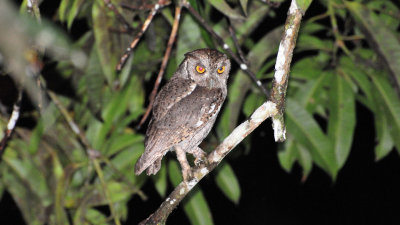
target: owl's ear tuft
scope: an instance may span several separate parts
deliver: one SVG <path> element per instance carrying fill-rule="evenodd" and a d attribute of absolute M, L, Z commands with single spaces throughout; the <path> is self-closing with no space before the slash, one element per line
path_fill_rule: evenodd
<path fill-rule="evenodd" d="M 189 52 L 184 54 L 185 58 L 190 58 L 188 57 L 193 58 L 196 56 L 192 53 L 194 52 Z"/>

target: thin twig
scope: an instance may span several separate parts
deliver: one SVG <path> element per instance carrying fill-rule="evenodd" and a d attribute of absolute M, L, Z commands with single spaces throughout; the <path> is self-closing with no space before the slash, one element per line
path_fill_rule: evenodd
<path fill-rule="evenodd" d="M 334 35 L 336 40 L 335 39 L 335 44 L 339 47 L 352 59 L 354 59 L 354 55 L 351 52 L 347 47 L 344 42 L 341 34 L 338 27 L 337 22 L 334 11 L 333 10 L 333 5 L 332 1 L 329 1 L 328 4 L 328 14 L 329 14 L 333 32 Z"/>
<path fill-rule="evenodd" d="M 140 129 L 140 128 L 146 120 L 150 114 L 156 95 L 162 79 L 164 73 L 169 59 L 172 48 L 176 38 L 180 20 L 181 14 L 181 6 L 177 6 L 175 9 L 175 14 L 174 21 L 171 33 L 168 42 L 166 51 L 164 55 L 160 69 L 154 85 L 153 89 L 149 98 L 149 104 L 147 108 L 145 113 L 142 118 L 136 129 Z"/>
<path fill-rule="evenodd" d="M 281 2 L 276 2 L 269 0 L 261 0 L 261 2 L 263 2 L 270 6 L 270 7 L 277 8 L 281 5 Z"/>
<path fill-rule="evenodd" d="M 222 46 L 224 50 L 228 52 L 229 55 L 233 58 L 236 63 L 238 63 L 242 71 L 244 71 L 253 81 L 259 88 L 266 97 L 270 97 L 268 92 L 262 84 L 256 77 L 254 73 L 250 70 L 248 65 L 244 62 L 230 49 L 229 45 L 225 43 L 223 39 L 213 30 L 199 14 L 187 1 L 183 6 L 189 10 L 189 11 L 196 19 L 207 31 L 209 33 L 210 33 L 220 46 Z"/>
<path fill-rule="evenodd" d="M 139 6 L 135 6 L 128 4 L 122 2 L 121 4 L 120 2 L 120 6 L 123 8 L 134 11 L 139 10 L 149 10 L 153 8 L 154 8 L 155 4 L 143 4 Z"/>
<path fill-rule="evenodd" d="M 127 21 L 119 12 L 115 6 L 111 1 L 112 0 L 104 0 L 104 2 L 109 9 L 113 11 L 117 18 L 123 26 L 125 30 L 129 33 L 133 33 L 134 31 L 134 29 Z"/>
<path fill-rule="evenodd" d="M 126 50 L 122 57 L 121 57 L 120 61 L 117 65 L 116 69 L 117 71 L 121 71 L 124 65 L 132 52 L 138 43 L 141 38 L 148 28 L 153 19 L 155 14 L 159 11 L 161 7 L 165 6 L 170 1 L 163 0 L 159 0 L 157 4 L 155 4 L 142 26 L 140 31 L 139 32 L 133 40 L 130 45 Z"/>
<path fill-rule="evenodd" d="M 124 28 L 120 29 L 112 27 L 111 27 L 107 29 L 111 32 L 122 34 L 130 34 L 133 32 L 129 30 Z"/>
<path fill-rule="evenodd" d="M 236 34 L 233 27 L 232 26 L 230 22 L 229 21 L 228 29 L 231 36 L 233 42 L 238 53 L 241 60 L 247 64 L 248 64 L 248 63 L 241 48 L 236 36 Z"/>
<path fill-rule="evenodd" d="M 7 128 L 1 141 L 0 146 L 0 160 L 2 159 L 2 155 L 4 154 L 7 143 L 11 136 L 15 128 L 15 126 L 19 118 L 20 114 L 20 109 L 22 97 L 22 88 L 18 91 L 18 95 L 17 100 L 14 104 L 12 113 L 7 125 Z"/>
<path fill-rule="evenodd" d="M 28 12 L 33 14 L 33 15 L 40 24 L 41 22 L 41 17 L 39 8 L 38 4 L 38 0 L 28 0 L 27 3 L 27 10 Z"/>

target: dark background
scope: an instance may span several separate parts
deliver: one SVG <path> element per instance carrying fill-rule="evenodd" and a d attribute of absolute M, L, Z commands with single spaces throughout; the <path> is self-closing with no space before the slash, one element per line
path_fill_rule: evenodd
<path fill-rule="evenodd" d="M 378 162 L 374 162 L 374 132 L 373 115 L 364 107 L 357 105 L 357 123 L 353 145 L 350 155 L 345 165 L 341 170 L 334 183 L 327 174 L 317 167 L 314 168 L 305 182 L 301 181 L 302 175 L 300 166 L 295 166 L 290 174 L 286 173 L 280 166 L 277 157 L 277 146 L 273 140 L 273 133 L 269 122 L 263 124 L 253 134 L 252 147 L 250 154 L 234 160 L 229 160 L 239 180 L 242 193 L 239 204 L 235 205 L 227 199 L 217 187 L 212 179 L 206 177 L 200 184 L 210 207 L 215 224 L 400 224 L 400 178 L 400 162 L 398 154 L 395 150 L 385 158 Z M 152 198 L 153 202 L 143 202 L 136 196 L 129 203 L 133 210 L 126 224 L 136 224 L 158 208 L 162 201 L 160 197 Z M 169 218 L 169 224 L 189 224 L 183 211 L 180 207 Z M 150 180 L 144 188 L 149 196 L 159 196 Z M 265 135 L 260 136 L 260 131 L 267 131 Z"/>
<path fill-rule="evenodd" d="M 357 122 L 352 149 L 349 157 L 345 165 L 341 170 L 336 181 L 332 181 L 329 176 L 317 167 L 314 167 L 307 179 L 302 183 L 302 170 L 297 164 L 291 173 L 287 173 L 280 167 L 277 157 L 277 145 L 273 140 L 273 132 L 269 121 L 260 126 L 251 136 L 252 147 L 248 154 L 233 158 L 227 157 L 239 180 L 241 188 L 241 197 L 238 205 L 234 204 L 226 198 L 216 185 L 213 178 L 207 177 L 199 183 L 210 207 L 215 224 L 400 224 L 400 162 L 398 153 L 394 150 L 385 158 L 375 163 L 374 149 L 375 139 L 374 118 L 370 111 L 361 105 L 357 105 Z M 151 200 L 144 202 L 136 195 L 129 203 L 130 210 L 126 224 L 136 224 L 153 212 L 162 202 L 152 183 L 150 178 L 142 189 Z M 18 208 L 9 194 L 5 191 L 0 202 L 0 224 L 22 225 L 24 222 Z M 0 99 L 3 104 L 11 106 L 16 93 L 12 82 L 8 77 L 0 76 Z M 259 25 L 261 29 L 271 29 L 285 21 L 288 6 L 287 2 L 276 9 L 277 17 Z M 190 224 L 181 207 L 180 207 L 169 216 L 168 224 Z M 46 1 L 40 6 L 42 16 L 52 18 L 59 3 L 58 1 Z M 85 21 L 77 21 L 70 32 L 72 39 L 77 39 L 88 27 Z M 325 8 L 314 1 L 304 19 L 325 12 Z M 57 87 L 59 81 L 55 79 L 50 81 L 49 86 Z M 22 110 L 31 110 L 29 103 L 23 102 Z M 29 121 L 22 121 L 17 126 L 29 126 Z M 257 32 L 252 36 L 257 40 Z M 295 60 L 303 56 L 295 55 Z M 168 192 L 173 191 L 170 185 Z"/>

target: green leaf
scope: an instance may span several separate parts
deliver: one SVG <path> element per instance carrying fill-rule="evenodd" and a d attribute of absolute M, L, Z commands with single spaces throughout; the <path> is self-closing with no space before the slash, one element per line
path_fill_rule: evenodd
<path fill-rule="evenodd" d="M 333 41 L 331 40 L 324 40 L 318 37 L 312 35 L 304 34 L 301 33 L 299 36 L 298 41 L 297 39 L 296 51 L 315 50 L 319 50 L 328 52 L 332 50 L 333 46 Z"/>
<path fill-rule="evenodd" d="M 400 101 L 396 94 L 394 89 L 391 86 L 387 79 L 386 79 L 380 74 L 377 75 L 373 74 L 371 76 L 375 89 L 374 94 L 376 94 L 376 98 L 379 99 L 376 103 L 377 107 L 381 107 L 380 111 L 384 113 L 388 121 L 389 128 L 392 138 L 397 149 L 400 153 L 400 140 L 399 136 L 400 132 Z"/>
<path fill-rule="evenodd" d="M 245 75 L 241 70 L 233 78 L 234 80 L 228 88 L 228 99 L 224 106 L 223 110 L 221 113 L 219 125 L 217 126 L 217 130 L 220 137 L 225 137 L 236 127 L 238 118 L 240 114 L 241 110 L 241 106 L 244 100 L 246 94 L 252 82 L 249 77 Z"/>
<path fill-rule="evenodd" d="M 25 221 L 29 221 L 29 225 L 40 225 L 45 223 L 42 218 L 45 214 L 45 208 L 42 204 L 40 198 L 36 195 L 28 188 L 23 180 L 18 178 L 18 175 L 10 169 L 3 169 L 2 178 L 7 189 L 7 190 L 11 195 L 18 206 Z M 29 199 L 29 201 L 26 200 Z"/>
<path fill-rule="evenodd" d="M 115 166 L 115 168 L 121 171 L 126 171 L 130 175 L 131 175 L 134 168 L 134 164 L 138 159 L 144 151 L 144 147 L 142 143 L 136 143 L 127 148 L 119 153 L 111 159 L 111 163 Z M 106 170 L 105 174 L 107 174 L 108 170 Z M 112 174 L 112 171 L 108 171 L 111 172 L 108 174 Z M 135 177 L 137 176 L 132 176 Z"/>
<path fill-rule="evenodd" d="M 119 182 L 112 180 L 108 180 L 107 183 L 107 188 L 110 194 L 111 202 L 114 203 L 120 202 L 124 202 L 128 201 L 131 196 L 132 191 L 129 186 L 125 183 L 123 182 Z M 101 185 L 98 185 L 98 192 L 100 193 L 104 192 L 103 187 L 102 189 Z"/>
<path fill-rule="evenodd" d="M 379 110 L 382 107 L 378 107 L 377 112 L 374 113 L 375 121 L 375 125 L 377 141 L 378 143 L 375 148 L 375 157 L 376 161 L 379 161 L 390 153 L 394 146 L 394 144 L 392 138 L 390 134 L 389 125 L 389 123 L 386 117 L 385 118 L 385 113 Z"/>
<path fill-rule="evenodd" d="M 400 58 L 400 43 L 397 36 L 395 30 L 390 30 L 385 24 L 373 11 L 369 9 L 365 6 L 360 3 L 356 2 L 351 2 L 345 1 L 346 6 L 358 25 L 362 28 L 361 30 L 365 35 L 371 47 L 377 52 L 379 56 L 383 61 L 385 66 L 392 76 L 395 81 L 397 87 L 400 87 L 400 63 L 398 63 Z"/>
<path fill-rule="evenodd" d="M 237 19 L 244 20 L 245 18 L 236 11 L 231 8 L 224 0 L 208 0 L 209 3 L 219 11 L 225 15 L 231 18 L 232 19 Z"/>
<path fill-rule="evenodd" d="M 215 179 L 216 183 L 220 189 L 225 195 L 229 199 L 236 204 L 238 204 L 240 198 L 241 192 L 239 183 L 235 174 L 231 167 L 228 163 L 223 162 L 217 169 L 217 171 Z"/>
<path fill-rule="evenodd" d="M 121 55 L 121 48 L 115 44 L 117 44 L 116 40 L 117 34 L 109 31 L 109 28 L 115 26 L 114 16 L 110 15 L 111 11 L 104 5 L 103 1 L 95 1 L 92 8 L 92 15 L 93 27 L 95 39 L 95 45 L 98 51 L 102 69 L 103 73 L 107 80 L 111 86 L 116 76 L 116 70 L 115 70 L 118 60 Z"/>
<path fill-rule="evenodd" d="M 196 185 L 186 197 L 183 203 L 184 210 L 188 217 L 192 225 L 209 225 L 213 224 L 211 213 L 202 191 Z M 181 171 L 176 160 L 170 160 L 168 164 L 169 178 L 174 186 L 178 186 L 182 179 Z"/>
<path fill-rule="evenodd" d="M 400 20 L 394 16 L 392 15 L 399 15 L 400 11 L 398 7 L 394 2 L 388 1 L 371 1 L 366 3 L 367 6 L 369 10 L 380 12 L 377 16 L 379 17 L 379 19 L 384 25 L 393 30 L 396 30 L 397 28 L 400 24 Z"/>
<path fill-rule="evenodd" d="M 307 148 L 300 144 L 296 144 L 295 147 L 296 147 L 295 149 L 297 152 L 297 156 L 299 163 L 303 169 L 303 180 L 308 176 L 312 169 L 313 158 L 312 157 L 309 150 Z"/>
<path fill-rule="evenodd" d="M 88 210 L 85 215 L 85 218 L 89 224 L 104 225 L 109 225 L 107 217 L 102 213 L 95 209 L 89 208 L 86 210 Z"/>
<path fill-rule="evenodd" d="M 246 117 L 248 117 L 265 101 L 265 97 L 263 96 L 258 95 L 254 93 L 250 93 L 248 97 L 246 99 L 244 103 L 243 109 L 243 113 L 244 113 Z"/>
<path fill-rule="evenodd" d="M 298 78 L 308 80 L 315 80 L 319 78 L 322 71 L 323 71 L 324 63 L 319 61 L 317 57 L 308 57 L 301 60 L 300 60 L 293 65 L 291 69 L 291 77 L 294 78 Z"/>
<path fill-rule="evenodd" d="M 239 42 L 239 43 L 243 43 L 248 36 L 250 34 L 256 29 L 265 17 L 266 15 L 267 17 L 269 10 L 270 12 L 270 7 L 263 3 L 258 1 L 251 1 L 252 6 L 253 4 L 252 11 L 247 15 L 246 20 L 240 21 L 236 21 L 232 25 L 235 29 L 237 38 Z"/>
<path fill-rule="evenodd" d="M 205 198 L 201 190 L 198 186 L 195 186 L 191 191 L 187 197 L 187 202 L 186 199 L 183 203 L 184 210 L 188 217 L 192 225 L 212 225 L 213 223 L 212 216 L 209 207 Z"/>
<path fill-rule="evenodd" d="M 126 133 L 120 134 L 122 133 L 117 133 L 111 137 L 108 142 L 109 142 L 110 147 L 106 150 L 107 155 L 112 155 L 130 146 L 138 144 L 142 144 L 144 139 L 142 135 L 130 133 Z"/>
<path fill-rule="evenodd" d="M 37 151 L 39 147 L 40 142 L 43 135 L 44 130 L 44 126 L 42 120 L 40 120 L 40 121 L 33 131 L 30 140 L 29 147 L 28 149 L 30 154 L 35 154 Z"/>
<path fill-rule="evenodd" d="M 68 29 L 70 29 L 74 20 L 78 14 L 82 6 L 85 1 L 83 0 L 74 0 L 74 1 L 71 8 L 69 10 L 67 24 Z"/>
<path fill-rule="evenodd" d="M 303 14 L 304 14 L 312 2 L 312 0 L 296 0 L 298 6 L 301 10 Z"/>
<path fill-rule="evenodd" d="M 167 189 L 167 171 L 166 167 L 163 162 L 163 164 L 158 173 L 154 176 L 152 176 L 153 181 L 156 189 L 158 193 L 159 193 L 161 197 L 165 197 Z"/>
<path fill-rule="evenodd" d="M 307 34 L 312 34 L 318 32 L 324 31 L 326 32 L 328 30 L 327 27 L 318 23 L 305 21 L 304 24 L 301 25 L 300 30 L 300 35 Z"/>
<path fill-rule="evenodd" d="M 86 69 L 84 78 L 85 80 L 87 91 L 87 95 L 89 100 L 88 105 L 90 110 L 97 118 L 101 118 L 102 100 L 102 90 L 104 83 L 104 79 L 101 68 L 101 64 L 98 55 L 97 47 L 93 47 L 91 51 L 89 60 Z"/>
<path fill-rule="evenodd" d="M 127 110 L 132 99 L 139 98 L 141 95 L 133 97 L 138 90 L 131 87 L 140 85 L 140 82 L 137 81 L 137 77 L 135 76 L 131 78 L 129 85 L 125 85 L 124 89 L 119 92 L 114 93 L 114 94 L 106 105 L 102 111 L 102 117 L 104 120 L 104 124 L 97 121 L 92 120 L 87 131 L 87 136 L 93 145 L 94 149 L 100 149 L 103 144 L 106 140 L 106 137 L 109 132 L 114 124 L 121 120 L 121 118 Z"/>
<path fill-rule="evenodd" d="M 272 55 L 277 52 L 277 47 L 271 47 L 274 46 L 279 46 L 279 42 L 282 34 L 283 29 L 282 27 L 278 27 L 273 30 L 262 37 L 251 50 L 248 55 L 247 58 L 250 63 L 251 61 L 250 68 L 254 71 L 258 71 L 261 66 L 262 66 L 266 59 Z"/>
<path fill-rule="evenodd" d="M 321 71 L 320 75 L 317 79 L 313 80 L 309 80 L 302 84 L 293 96 L 293 97 L 302 107 L 306 108 L 309 113 L 313 113 L 316 107 L 321 104 L 322 98 L 325 94 L 324 95 L 325 90 L 324 87 L 328 81 L 328 79 L 330 76 L 330 72 L 326 71 Z"/>
<path fill-rule="evenodd" d="M 130 79 L 132 80 L 128 83 L 126 88 L 130 89 L 129 94 L 130 94 L 128 104 L 128 108 L 130 116 L 132 121 L 137 119 L 138 117 L 144 113 L 145 109 L 143 108 L 144 106 L 146 95 L 143 83 L 139 76 L 132 76 Z"/>
<path fill-rule="evenodd" d="M 285 171 L 289 173 L 291 170 L 295 161 L 296 161 L 296 154 L 295 143 L 293 140 L 293 139 L 288 137 L 286 141 L 278 146 L 280 148 L 278 152 L 278 159 L 280 163 L 280 164 Z"/>
<path fill-rule="evenodd" d="M 245 15 L 247 15 L 247 8 L 248 0 L 240 0 L 240 4 Z"/>
<path fill-rule="evenodd" d="M 287 103 L 286 118 L 287 123 L 288 133 L 294 137 L 296 141 L 305 146 L 311 154 L 317 165 L 324 169 L 328 173 L 332 176 L 333 180 L 336 177 L 338 170 L 336 159 L 331 141 L 323 132 L 311 115 L 293 99 L 289 98 Z"/>
<path fill-rule="evenodd" d="M 347 57 L 341 57 L 340 62 L 340 70 L 338 70 L 344 73 L 344 74 L 352 78 L 355 82 L 357 86 L 357 88 L 361 90 L 364 96 L 365 95 L 367 99 L 367 101 L 364 105 L 368 107 L 371 111 L 374 111 L 375 106 L 374 105 L 371 81 L 368 79 L 368 75 L 361 69 L 356 67 L 351 59 Z"/>
<path fill-rule="evenodd" d="M 63 0 L 60 2 L 60 6 L 58 8 L 58 15 L 61 22 L 64 22 L 66 17 L 67 13 L 69 10 L 72 4 L 72 0 Z"/>
<path fill-rule="evenodd" d="M 246 95 L 252 84 L 250 78 L 241 71 L 239 71 L 233 76 L 231 83 L 228 88 L 228 93 L 227 102 L 225 105 L 220 117 L 221 117 L 220 122 L 217 129 L 220 137 L 225 137 L 236 127 L 239 114 L 242 107 L 241 106 L 244 100 Z M 269 33 L 259 40 L 259 41 L 248 55 L 248 61 L 252 62 L 250 68 L 251 70 L 256 71 L 263 65 L 264 61 L 276 51 L 269 46 L 273 46 L 279 43 L 280 37 L 282 30 L 281 28 L 277 28 Z"/>
<path fill-rule="evenodd" d="M 355 99 L 353 91 L 351 87 L 348 83 L 343 77 L 336 73 L 333 78 L 330 91 L 329 106 L 328 135 L 334 143 L 334 149 L 336 156 L 338 167 L 341 168 L 344 164 L 350 152 L 352 142 L 354 133 L 356 119 L 355 112 Z"/>
<path fill-rule="evenodd" d="M 169 160 L 168 165 L 168 171 L 169 179 L 174 186 L 178 186 L 181 181 L 182 183 L 182 176 L 180 168 L 176 160 Z"/>
<path fill-rule="evenodd" d="M 179 29 L 179 38 L 177 41 L 177 50 L 176 54 L 177 62 L 181 62 L 184 58 L 184 54 L 195 49 L 201 48 L 205 48 L 206 46 L 202 38 L 199 25 L 191 16 L 186 16 L 182 18 Z"/>
<path fill-rule="evenodd" d="M 44 206 L 49 206 L 51 203 L 51 194 L 49 190 L 44 176 L 41 172 L 31 161 L 25 160 L 24 161 L 13 158 L 4 157 L 4 161 L 7 165 L 18 177 L 25 185 L 27 187 L 35 193 L 40 200 Z"/>

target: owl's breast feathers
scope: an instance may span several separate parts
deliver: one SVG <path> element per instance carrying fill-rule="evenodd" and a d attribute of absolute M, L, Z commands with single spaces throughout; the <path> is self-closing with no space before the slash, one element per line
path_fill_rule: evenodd
<path fill-rule="evenodd" d="M 169 82 L 160 92 L 156 99 L 157 104 L 154 105 L 153 112 L 153 117 L 146 132 L 145 151 L 136 164 L 135 173 L 140 174 L 148 167 L 153 164 L 156 160 L 161 158 L 175 145 L 187 139 L 190 139 L 207 126 L 211 129 L 217 115 L 226 97 L 226 90 L 219 88 L 209 89 L 209 88 L 196 85 L 187 80 L 180 79 L 180 82 L 186 82 L 186 87 L 170 85 L 174 82 Z M 206 137 L 202 137 L 201 141 Z"/>

